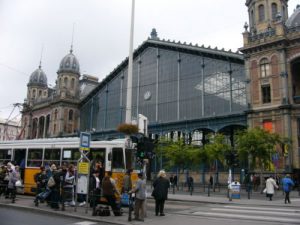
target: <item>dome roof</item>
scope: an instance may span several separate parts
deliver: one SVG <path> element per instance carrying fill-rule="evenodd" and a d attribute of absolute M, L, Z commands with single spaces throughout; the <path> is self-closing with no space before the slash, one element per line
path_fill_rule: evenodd
<path fill-rule="evenodd" d="M 297 6 L 293 13 L 288 19 L 286 22 L 286 26 L 289 27 L 291 27 L 300 26 L 300 5 L 297 5 Z"/>
<path fill-rule="evenodd" d="M 28 85 L 36 85 L 43 86 L 47 87 L 47 77 L 43 70 L 41 68 L 41 64 L 38 69 L 37 69 L 31 74 Z"/>
<path fill-rule="evenodd" d="M 71 49 L 69 54 L 64 57 L 61 61 L 59 68 L 58 73 L 68 72 L 70 73 L 74 73 L 80 75 L 80 68 L 79 63 L 77 59 L 73 53 L 72 49 Z"/>

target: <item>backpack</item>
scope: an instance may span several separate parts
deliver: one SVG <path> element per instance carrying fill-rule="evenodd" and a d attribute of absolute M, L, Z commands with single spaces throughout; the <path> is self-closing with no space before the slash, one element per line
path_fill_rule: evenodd
<path fill-rule="evenodd" d="M 56 184 L 54 179 L 53 176 L 51 176 L 48 181 L 47 183 L 47 187 L 51 188 L 52 187 L 56 185 L 54 184 Z"/>

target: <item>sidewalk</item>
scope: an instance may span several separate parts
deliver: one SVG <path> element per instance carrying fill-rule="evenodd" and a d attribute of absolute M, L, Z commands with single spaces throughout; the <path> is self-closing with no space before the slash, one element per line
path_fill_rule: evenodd
<path fill-rule="evenodd" d="M 40 204 L 39 207 L 35 207 L 33 200 L 34 200 L 34 196 L 18 195 L 17 198 L 16 203 L 12 204 L 10 199 L 5 199 L 1 195 L 0 202 L 0 207 L 12 207 L 19 208 L 23 210 L 27 210 L 56 215 L 72 217 L 90 221 L 101 221 L 110 224 L 162 224 L 166 225 L 170 224 L 174 224 L 168 215 L 167 208 L 166 209 L 167 216 L 163 217 L 157 217 L 152 210 L 147 210 L 147 217 L 144 222 L 133 221 L 129 222 L 128 219 L 128 208 L 124 208 L 124 215 L 117 217 L 112 215 L 107 217 L 92 216 L 92 209 L 84 207 L 76 207 L 76 212 L 74 207 L 65 207 L 65 211 L 55 211 L 45 204 Z M 186 201 L 203 203 L 214 204 L 231 204 L 240 205 L 263 206 L 273 206 L 296 207 L 300 207 L 300 197 L 298 196 L 298 192 L 294 191 L 291 194 L 291 198 L 292 204 L 283 204 L 284 199 L 281 192 L 278 192 L 274 197 L 274 201 L 269 201 L 266 199 L 264 194 L 254 193 L 255 198 L 248 200 L 243 192 L 241 198 L 242 199 L 234 199 L 230 203 L 224 191 L 217 195 L 212 192 L 209 198 L 206 193 L 195 193 L 191 196 L 189 192 L 184 191 L 180 191 L 173 194 L 169 191 L 169 201 Z M 148 199 L 148 204 L 155 204 L 151 196 Z M 149 188 L 148 196 L 152 194 Z M 167 200 L 166 204 L 168 204 Z M 132 217 L 133 219 L 133 212 Z"/>

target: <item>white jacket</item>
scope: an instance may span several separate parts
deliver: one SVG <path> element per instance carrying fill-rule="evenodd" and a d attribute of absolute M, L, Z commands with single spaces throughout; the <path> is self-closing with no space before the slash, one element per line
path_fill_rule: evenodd
<path fill-rule="evenodd" d="M 275 188 L 279 188 L 278 187 L 274 179 L 272 178 L 268 178 L 266 182 L 266 193 L 269 194 L 274 194 L 275 190 Z"/>

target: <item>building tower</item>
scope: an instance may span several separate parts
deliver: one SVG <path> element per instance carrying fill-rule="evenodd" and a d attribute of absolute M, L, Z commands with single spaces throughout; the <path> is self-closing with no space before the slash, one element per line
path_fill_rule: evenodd
<path fill-rule="evenodd" d="M 300 93 L 300 78 L 296 76 L 296 72 L 300 67 L 300 27 L 300 11 L 298 8 L 291 17 L 288 17 L 288 0 L 246 0 L 246 6 L 248 7 L 249 23 L 245 23 L 245 30 L 243 34 L 244 46 L 240 49 L 245 55 L 245 60 L 247 91 L 247 97 L 249 110 L 247 111 L 249 127 L 262 127 L 266 129 L 279 134 L 292 140 L 292 145 L 281 146 L 277 148 L 277 153 L 271 156 L 277 171 L 291 171 L 300 167 L 299 162 L 299 155 L 300 139 L 298 134 L 300 122 L 300 101 L 296 98 Z"/>
<path fill-rule="evenodd" d="M 58 100 L 54 103 L 51 115 L 52 129 L 53 136 L 59 136 L 69 134 L 73 132 L 78 129 L 79 117 L 79 113 L 78 106 L 80 98 L 79 96 L 80 92 L 79 86 L 80 70 L 79 62 L 73 53 L 73 50 L 71 46 L 70 52 L 61 60 L 59 68 L 57 72 L 56 91 L 55 95 Z"/>

